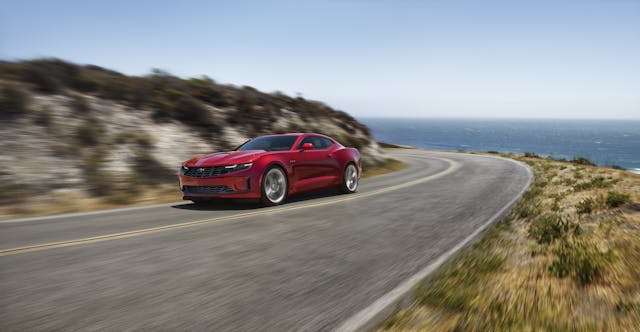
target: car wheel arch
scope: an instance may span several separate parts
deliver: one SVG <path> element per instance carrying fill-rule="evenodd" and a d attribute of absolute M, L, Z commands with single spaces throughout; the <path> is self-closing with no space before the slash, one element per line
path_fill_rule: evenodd
<path fill-rule="evenodd" d="M 290 180 L 290 175 L 285 166 L 281 163 L 277 161 L 273 161 L 269 163 L 264 167 L 264 171 L 260 174 L 259 183 L 259 189 L 260 187 L 261 189 L 264 178 L 264 176 L 269 169 L 273 167 L 277 167 L 281 169 L 283 172 L 287 180 L 288 187 L 290 190 L 291 185 Z"/>

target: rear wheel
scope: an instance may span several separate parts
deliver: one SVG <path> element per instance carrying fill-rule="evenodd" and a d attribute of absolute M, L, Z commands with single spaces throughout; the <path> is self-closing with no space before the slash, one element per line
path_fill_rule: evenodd
<path fill-rule="evenodd" d="M 353 163 L 349 163 L 345 169 L 343 176 L 343 179 L 341 189 L 342 193 L 353 193 L 357 191 L 359 180 L 358 172 L 356 167 Z"/>
<path fill-rule="evenodd" d="M 266 170 L 263 176 L 261 188 L 261 202 L 267 206 L 272 206 L 281 204 L 286 198 L 288 190 L 288 184 L 285 172 L 279 166 L 272 166 Z"/>

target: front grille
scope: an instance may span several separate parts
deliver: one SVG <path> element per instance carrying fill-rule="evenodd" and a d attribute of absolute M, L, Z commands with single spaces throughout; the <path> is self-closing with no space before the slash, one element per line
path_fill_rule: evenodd
<path fill-rule="evenodd" d="M 225 166 L 215 166 L 213 167 L 189 167 L 184 173 L 185 176 L 194 177 L 207 177 L 216 176 L 228 173 L 228 169 L 225 168 Z"/>
<path fill-rule="evenodd" d="M 183 192 L 189 194 L 217 194 L 234 193 L 233 189 L 227 186 L 183 186 Z"/>

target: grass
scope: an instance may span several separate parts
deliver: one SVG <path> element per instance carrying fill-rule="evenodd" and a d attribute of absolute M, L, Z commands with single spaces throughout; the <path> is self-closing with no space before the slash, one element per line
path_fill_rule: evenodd
<path fill-rule="evenodd" d="M 606 205 L 612 208 L 618 207 L 630 201 L 630 195 L 626 194 L 618 193 L 619 192 L 609 191 L 606 198 Z"/>
<path fill-rule="evenodd" d="M 585 161 L 554 161 L 531 154 L 527 157 L 510 154 L 502 156 L 518 159 L 531 165 L 535 173 L 535 181 L 508 217 L 493 226 L 478 244 L 460 253 L 437 271 L 416 289 L 414 303 L 390 317 L 380 326 L 380 330 L 399 331 L 631 331 L 640 326 L 640 248 L 640 214 L 635 207 L 640 198 L 640 176 L 626 171 L 591 166 Z M 576 183 L 587 183 L 575 190 Z"/>
<path fill-rule="evenodd" d="M 82 212 L 122 207 L 174 202 L 180 201 L 181 195 L 175 183 L 162 183 L 162 179 L 175 179 L 175 172 L 156 165 L 152 174 L 148 173 L 148 165 L 154 165 L 158 162 L 142 150 L 137 152 L 134 157 L 133 173 L 128 177 L 115 176 L 102 169 L 103 160 L 97 152 L 84 160 L 83 168 L 85 179 L 89 189 L 87 193 L 77 191 L 53 195 L 36 196 L 24 186 L 13 184 L 0 185 L 0 218 L 13 218 L 75 212 Z M 372 177 L 404 169 L 408 165 L 396 159 L 387 159 L 382 163 L 366 167 L 362 177 Z M 136 139 L 137 135 L 123 134 L 127 141 L 144 145 Z M 143 134 L 143 144 L 147 138 Z"/>
<path fill-rule="evenodd" d="M 594 281 L 602 275 L 612 260 L 612 253 L 611 249 L 605 252 L 601 251 L 596 244 L 586 241 L 575 241 L 563 240 L 553 251 L 556 257 L 550 265 L 549 270 L 552 275 L 560 278 L 571 276 L 582 285 L 588 284 Z"/>
<path fill-rule="evenodd" d="M 175 202 L 179 200 L 180 194 L 175 184 L 165 184 L 146 188 L 137 192 L 126 192 L 118 191 L 106 196 L 94 196 L 78 191 L 59 193 L 55 195 L 39 196 L 31 196 L 25 199 L 10 205 L 0 205 L 0 215 L 3 219 L 12 218 L 47 215 L 52 215 L 64 213 L 93 211 L 130 206 L 138 206 L 165 203 Z"/>
<path fill-rule="evenodd" d="M 388 158 L 381 162 L 376 164 L 363 163 L 363 167 L 362 178 L 367 178 L 385 174 L 401 170 L 409 166 L 405 163 L 396 159 Z"/>

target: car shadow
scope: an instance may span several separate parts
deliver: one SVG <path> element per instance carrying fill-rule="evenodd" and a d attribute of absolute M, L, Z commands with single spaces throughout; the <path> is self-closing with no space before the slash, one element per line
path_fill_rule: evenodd
<path fill-rule="evenodd" d="M 257 199 L 214 199 L 210 201 L 196 204 L 191 202 L 186 201 L 185 203 L 172 205 L 172 208 L 187 210 L 202 211 L 223 211 L 246 210 L 251 210 L 265 208 Z M 287 198 L 284 204 L 285 206 L 292 203 L 308 201 L 340 195 L 341 193 L 338 189 L 334 188 L 322 189 L 314 191 L 293 195 Z"/>

